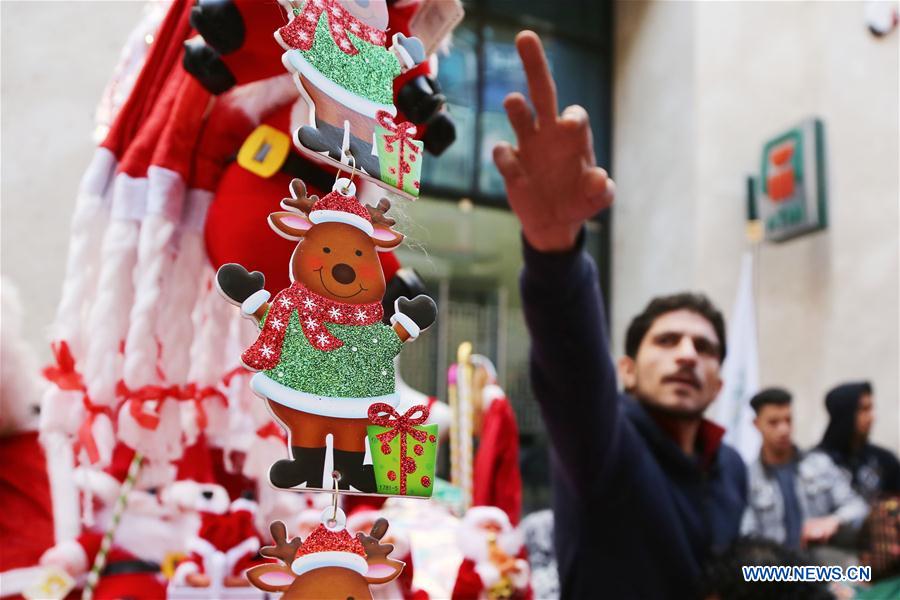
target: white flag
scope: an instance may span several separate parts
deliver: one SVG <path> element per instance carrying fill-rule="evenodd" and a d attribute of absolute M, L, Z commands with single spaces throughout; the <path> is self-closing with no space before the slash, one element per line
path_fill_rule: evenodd
<path fill-rule="evenodd" d="M 751 252 L 746 252 L 743 257 L 737 294 L 728 331 L 728 353 L 722 368 L 723 387 L 713 408 L 712 418 L 726 429 L 725 442 L 737 450 L 748 464 L 757 459 L 761 443 L 759 434 L 752 422 L 755 415 L 748 401 L 759 390 L 759 378 L 755 305 L 753 290 L 753 258 Z"/>

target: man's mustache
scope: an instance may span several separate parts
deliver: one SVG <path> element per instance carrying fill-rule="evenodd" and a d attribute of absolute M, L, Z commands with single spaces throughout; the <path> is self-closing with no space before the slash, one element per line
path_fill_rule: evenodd
<path fill-rule="evenodd" d="M 699 391 L 702 387 L 701 383 L 699 379 L 692 370 L 680 370 L 672 374 L 662 377 L 662 383 L 681 383 L 693 386 L 693 387 Z"/>

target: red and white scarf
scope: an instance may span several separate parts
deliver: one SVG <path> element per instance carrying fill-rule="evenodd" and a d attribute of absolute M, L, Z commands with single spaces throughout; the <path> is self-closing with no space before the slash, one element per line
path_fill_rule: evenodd
<path fill-rule="evenodd" d="M 297 310 L 302 330 L 310 344 L 319 351 L 330 351 L 343 347 L 343 342 L 331 334 L 324 323 L 365 326 L 380 322 L 383 316 L 383 309 L 380 302 L 365 304 L 352 304 L 335 301 L 310 291 L 299 282 L 294 282 L 290 287 L 283 290 L 276 295 L 271 304 L 262 330 L 255 343 L 242 354 L 242 361 L 248 368 L 261 371 L 273 368 L 279 363 L 282 345 L 293 310 Z"/>

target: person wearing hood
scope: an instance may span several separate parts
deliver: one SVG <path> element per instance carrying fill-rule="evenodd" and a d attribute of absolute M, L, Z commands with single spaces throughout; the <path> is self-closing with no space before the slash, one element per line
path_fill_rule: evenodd
<path fill-rule="evenodd" d="M 825 400 L 826 408 L 830 416 L 830 422 L 818 447 L 830 456 L 834 462 L 850 475 L 854 489 L 870 503 L 883 494 L 900 493 L 900 463 L 895 455 L 888 450 L 869 443 L 869 437 L 874 419 L 873 400 L 873 388 L 869 382 L 855 382 L 838 385 L 828 392 Z"/>

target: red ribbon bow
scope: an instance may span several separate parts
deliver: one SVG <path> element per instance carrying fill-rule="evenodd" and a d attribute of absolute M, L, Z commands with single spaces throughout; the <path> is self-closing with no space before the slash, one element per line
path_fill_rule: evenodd
<path fill-rule="evenodd" d="M 200 388 L 194 383 L 190 383 L 181 388 L 177 397 L 180 401 L 193 401 L 197 411 L 197 421 L 198 429 L 202 431 L 206 429 L 208 422 L 208 417 L 203 402 L 207 399 L 213 397 L 218 398 L 227 405 L 227 399 L 223 393 L 214 386 L 208 386 Z"/>
<path fill-rule="evenodd" d="M 403 189 L 405 175 L 411 173 L 411 166 L 405 152 L 410 149 L 414 155 L 421 153 L 421 148 L 414 143 L 417 130 L 415 125 L 405 121 L 398 124 L 387 111 L 377 111 L 376 118 L 378 124 L 389 132 L 384 138 L 387 152 L 393 152 L 392 144 L 397 143 L 398 147 L 397 189 Z M 413 185 L 418 187 L 417 183 Z"/>
<path fill-rule="evenodd" d="M 159 426 L 160 418 L 157 413 L 148 413 L 143 411 L 143 403 L 149 401 L 162 401 L 169 397 L 179 398 L 181 393 L 177 385 L 168 387 L 153 385 L 146 385 L 134 390 L 129 389 L 122 379 L 117 383 L 116 394 L 129 403 L 129 411 L 131 415 L 140 426 L 146 429 L 154 430 Z"/>
<path fill-rule="evenodd" d="M 405 495 L 407 491 L 407 475 L 416 469 L 407 467 L 407 435 L 421 443 L 427 440 L 428 432 L 414 428 L 423 424 L 428 419 L 429 411 L 427 405 L 416 405 L 409 408 L 402 416 L 391 406 L 385 403 L 375 403 L 368 409 L 368 419 L 374 425 L 392 428 L 376 436 L 383 446 L 389 444 L 395 437 L 400 436 L 400 494 Z M 417 417 L 413 417 L 417 413 L 421 413 Z"/>
<path fill-rule="evenodd" d="M 86 389 L 81 375 L 75 368 L 75 360 L 66 341 L 64 340 L 55 343 L 51 343 L 51 347 L 56 363 L 55 365 L 49 365 L 42 370 L 44 377 L 55 384 L 62 390 L 69 391 L 79 391 L 84 392 Z"/>
<path fill-rule="evenodd" d="M 93 426 L 98 414 L 104 414 L 111 418 L 111 411 L 110 407 L 93 404 L 86 392 L 82 397 L 82 401 L 86 414 L 85 420 L 82 423 L 77 432 L 76 454 L 80 449 L 84 449 L 91 464 L 97 463 L 100 457 L 98 447 L 93 434 Z"/>

